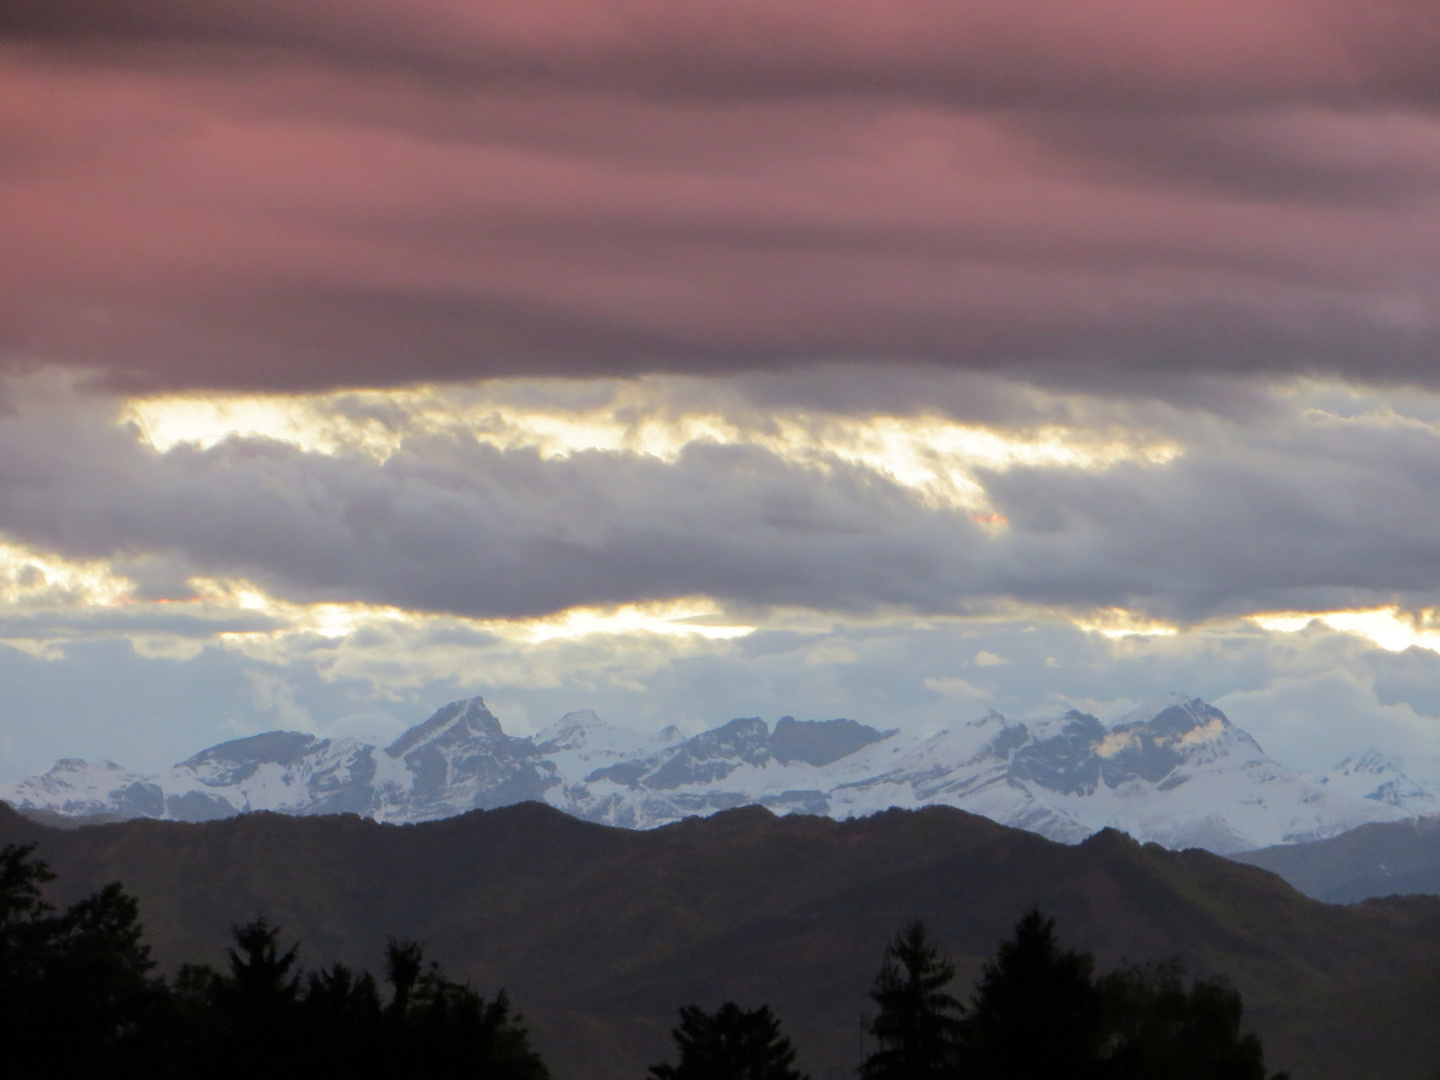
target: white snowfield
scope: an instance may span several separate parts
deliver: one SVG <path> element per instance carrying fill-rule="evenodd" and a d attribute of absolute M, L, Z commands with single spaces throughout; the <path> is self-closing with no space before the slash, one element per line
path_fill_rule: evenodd
<path fill-rule="evenodd" d="M 63 759 L 47 772 L 0 788 L 0 797 L 15 806 L 72 816 L 107 815 L 200 821 L 261 809 L 303 815 L 350 812 L 392 822 L 415 822 L 537 799 L 581 818 L 632 828 L 649 828 L 739 805 L 760 804 L 780 813 L 812 813 L 846 819 L 895 807 L 950 805 L 1065 842 L 1076 842 L 1107 825 L 1172 848 L 1201 847 L 1222 853 L 1328 837 L 1366 823 L 1418 817 L 1440 811 L 1435 794 L 1405 777 L 1398 764 L 1373 752 L 1347 760 L 1325 775 L 1302 776 L 1283 769 L 1214 706 L 1171 694 L 1107 725 L 1079 711 L 1040 721 L 1012 721 L 996 713 L 922 739 L 846 720 L 814 721 L 739 719 L 687 739 L 673 727 L 651 735 L 609 725 L 589 711 L 573 712 L 535 737 L 509 737 L 479 697 L 451 703 L 383 749 L 352 738 L 330 739 L 279 731 L 219 744 L 154 777 L 134 774 L 113 763 Z"/>

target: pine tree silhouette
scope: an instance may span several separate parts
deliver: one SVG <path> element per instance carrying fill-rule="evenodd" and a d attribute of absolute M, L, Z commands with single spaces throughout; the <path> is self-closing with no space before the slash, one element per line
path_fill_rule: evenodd
<path fill-rule="evenodd" d="M 1106 1047 L 1103 1009 L 1093 978 L 1093 957 L 1061 948 L 1055 938 L 1053 921 L 1032 909 L 1016 925 L 1014 939 L 1001 943 L 995 959 L 986 963 L 963 1025 L 960 1056 L 961 1074 L 967 1080 L 1079 1080 L 1098 1075 Z"/>
<path fill-rule="evenodd" d="M 954 967 L 929 939 L 924 923 L 917 919 L 907 924 L 886 949 L 882 967 L 869 994 L 881 1010 L 868 1028 L 881 1046 L 861 1065 L 861 1080 L 945 1080 L 953 1075 L 962 1009 L 960 1002 L 945 990 L 954 977 Z"/>
<path fill-rule="evenodd" d="M 796 1053 L 790 1039 L 782 1033 L 779 1018 L 766 1006 L 746 1010 L 733 1002 L 726 1002 L 714 1013 L 707 1013 L 696 1004 L 680 1008 L 680 1024 L 671 1031 L 681 1057 L 678 1064 L 651 1065 L 650 1074 L 656 1080 L 809 1080 L 794 1065 Z"/>
<path fill-rule="evenodd" d="M 375 979 L 367 972 L 355 973 L 337 962 L 324 970 L 307 974 L 300 1009 L 303 1034 L 304 1076 L 368 1077 L 383 1069 L 386 1050 L 383 1013 Z"/>
<path fill-rule="evenodd" d="M 227 1075 L 239 1077 L 294 1075 L 304 1056 L 304 1027 L 300 1013 L 301 974 L 296 967 L 299 951 L 298 943 L 282 950 L 279 944 L 280 929 L 262 917 L 231 929 L 235 945 L 227 950 L 228 973 L 212 978 L 209 991 L 215 1014 L 214 1032 L 218 1037 L 218 1062 Z"/>

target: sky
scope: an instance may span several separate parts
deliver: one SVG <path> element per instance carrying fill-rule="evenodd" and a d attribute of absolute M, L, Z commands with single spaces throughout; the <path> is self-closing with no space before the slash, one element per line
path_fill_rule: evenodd
<path fill-rule="evenodd" d="M 629 727 L 701 730 L 737 716 L 836 718 L 926 733 L 996 711 L 1023 717 L 1080 708 L 1107 719 L 1170 690 L 1214 701 L 1286 767 L 1315 771 L 1373 746 L 1440 782 L 1440 66 L 1440 6 L 1416 0 L 846 0 L 6 0 L 0 22 L 0 782 L 75 756 L 157 770 L 223 739 L 279 728 L 386 741 L 448 700 L 480 693 L 512 733 L 535 733 L 576 708 Z"/>

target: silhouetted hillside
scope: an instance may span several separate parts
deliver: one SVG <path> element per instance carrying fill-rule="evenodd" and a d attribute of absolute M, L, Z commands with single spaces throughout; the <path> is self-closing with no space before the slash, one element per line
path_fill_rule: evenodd
<path fill-rule="evenodd" d="M 350 816 L 298 818 L 258 813 L 199 825 L 140 820 L 68 831 L 47 829 L 0 806 L 0 843 L 33 839 L 60 875 L 63 901 L 116 878 L 135 893 L 161 962 L 218 959 L 230 927 L 262 912 L 304 943 L 307 964 L 338 960 L 375 967 L 379 958 L 365 951 L 392 934 L 420 939 L 451 971 L 468 975 L 484 990 L 507 986 L 560 1080 L 632 1078 L 663 1056 L 674 1009 L 684 1002 L 770 1004 L 794 1034 L 804 1067 L 819 1079 L 857 1063 L 859 1019 L 886 940 L 910 917 L 922 917 L 960 968 L 962 992 L 1021 912 L 1033 903 L 1054 914 L 1065 943 L 1096 953 L 1102 964 L 1180 956 L 1196 974 L 1228 974 L 1246 997 L 1247 1022 L 1264 1037 L 1271 1062 L 1303 1080 L 1428 1077 L 1440 1057 L 1440 1033 L 1431 1021 L 1440 1003 L 1440 899 L 1412 898 L 1336 908 L 1309 900 L 1269 873 L 1198 851 L 1175 853 L 1107 831 L 1071 848 L 949 808 L 897 811 L 845 822 L 747 808 L 640 833 L 582 822 L 540 804 L 521 805 L 418 825 L 387 826 Z"/>

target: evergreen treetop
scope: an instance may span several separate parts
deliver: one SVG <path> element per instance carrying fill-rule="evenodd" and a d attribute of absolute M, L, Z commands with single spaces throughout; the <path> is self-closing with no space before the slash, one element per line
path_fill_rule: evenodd
<path fill-rule="evenodd" d="M 732 1002 L 726 1002 L 712 1014 L 695 1005 L 680 1008 L 680 1024 L 671 1031 L 679 1053 L 679 1063 L 652 1065 L 648 1073 L 655 1080 L 809 1080 L 795 1066 L 796 1052 L 789 1039 L 782 1032 L 779 1020 L 767 1005 L 748 1010 Z"/>
<path fill-rule="evenodd" d="M 956 974 L 953 966 L 931 941 L 923 921 L 913 920 L 887 945 L 880 972 L 869 993 L 880 1011 L 868 1027 L 880 1046 L 861 1066 L 862 1080 L 945 1080 L 953 1074 L 962 1006 L 946 989 Z"/>

